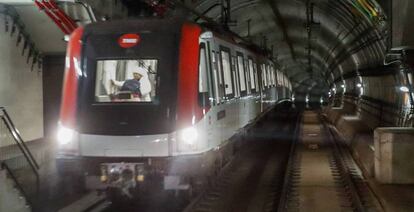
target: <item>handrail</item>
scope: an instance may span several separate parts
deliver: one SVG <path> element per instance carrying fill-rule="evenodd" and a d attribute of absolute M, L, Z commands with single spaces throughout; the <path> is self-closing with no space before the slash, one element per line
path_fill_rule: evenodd
<path fill-rule="evenodd" d="M 33 165 L 36 172 L 37 174 L 37 169 L 39 169 L 39 165 L 38 164 L 34 158 L 32 154 L 29 150 L 27 146 L 23 140 L 19 132 L 13 123 L 9 115 L 4 107 L 0 107 L 0 111 L 2 111 L 4 115 L 2 117 L 3 120 L 13 136 L 21 151 L 22 151 L 26 158 L 29 162 L 31 166 Z"/>
<path fill-rule="evenodd" d="M 15 184 L 17 188 L 24 197 L 28 204 L 32 206 L 33 208 L 33 204 L 30 199 L 28 195 L 25 190 L 24 190 L 22 186 L 18 181 L 16 177 L 14 175 L 12 171 L 8 166 L 6 163 L 0 161 L 1 162 L 0 167 L 5 170 L 6 170 L 8 175 L 11 177 Z"/>
<path fill-rule="evenodd" d="M 1 115 L 0 113 L 1 120 L 2 120 L 13 137 L 16 144 L 22 153 L 24 157 L 28 163 L 34 175 L 36 181 L 35 188 L 35 192 L 38 193 L 39 191 L 40 182 L 39 179 L 40 179 L 38 171 L 39 167 L 38 163 L 36 161 L 26 145 L 19 132 L 13 123 L 9 115 L 4 107 L 0 107 Z M 0 161 L 0 168 L 5 169 L 14 182 L 17 188 L 25 198 L 29 205 L 34 206 L 28 195 L 27 191 L 26 191 L 13 173 L 13 172 L 10 168 L 4 161 Z"/>

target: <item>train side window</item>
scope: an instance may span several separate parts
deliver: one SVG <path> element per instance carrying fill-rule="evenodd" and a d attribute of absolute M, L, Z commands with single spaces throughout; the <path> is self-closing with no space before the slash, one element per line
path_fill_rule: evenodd
<path fill-rule="evenodd" d="M 244 60 L 242 55 L 238 55 L 237 57 L 237 61 L 238 71 L 240 78 L 240 89 L 242 93 L 242 95 L 245 95 L 246 91 L 246 80 L 244 64 Z"/>
<path fill-rule="evenodd" d="M 273 83 L 272 84 L 271 73 L 271 66 L 269 65 L 267 65 L 267 73 L 268 83 L 268 87 L 272 87 Z"/>
<path fill-rule="evenodd" d="M 232 71 L 234 82 L 234 92 L 235 90 L 234 95 L 236 97 L 240 97 L 240 83 L 239 79 L 238 70 L 236 66 L 237 62 L 236 63 L 236 58 L 234 57 L 232 57 Z"/>
<path fill-rule="evenodd" d="M 220 101 L 220 99 L 223 95 L 223 85 L 221 71 L 219 63 L 219 57 L 217 52 L 212 51 L 212 55 L 213 71 L 213 78 L 215 94 L 216 102 L 219 103 Z"/>
<path fill-rule="evenodd" d="M 253 62 L 254 74 L 255 82 L 256 92 L 260 91 L 258 76 L 257 68 L 257 64 Z"/>
<path fill-rule="evenodd" d="M 269 73 L 269 66 L 265 64 L 264 65 L 265 69 L 266 69 L 265 73 L 266 85 L 269 89 L 270 86 Z"/>
<path fill-rule="evenodd" d="M 275 84 L 275 75 L 273 66 L 270 66 L 271 72 L 271 77 L 272 85 L 274 88 Z"/>
<path fill-rule="evenodd" d="M 273 68 L 270 64 L 268 67 L 269 75 L 269 85 L 270 83 L 269 87 L 273 87 L 274 86 L 273 75 Z"/>
<path fill-rule="evenodd" d="M 255 73 L 254 69 L 253 60 L 251 59 L 248 60 L 249 66 L 250 77 L 251 83 L 251 89 L 253 93 L 256 89 L 256 85 L 254 71 Z"/>
<path fill-rule="evenodd" d="M 244 60 L 245 67 L 246 81 L 246 85 L 247 95 L 250 95 L 251 93 L 251 83 L 250 70 L 249 63 L 247 59 Z"/>
<path fill-rule="evenodd" d="M 208 106 L 209 106 L 209 89 L 208 84 L 207 65 L 207 61 L 206 48 L 204 43 L 200 43 L 199 63 L 199 70 L 198 77 L 199 75 L 198 92 L 199 90 L 198 99 L 199 105 L 203 107 Z"/>
<path fill-rule="evenodd" d="M 263 91 L 265 87 L 266 89 L 268 85 L 267 78 L 267 71 L 266 66 L 265 64 L 261 64 L 261 68 L 262 72 L 261 71 L 262 75 L 262 81 L 263 83 L 261 84 L 265 85 L 263 87 Z"/>
<path fill-rule="evenodd" d="M 279 78 L 280 74 L 278 70 L 276 70 L 276 86 L 279 86 L 280 85 L 279 80 L 280 82 Z"/>
<path fill-rule="evenodd" d="M 273 72 L 273 66 L 269 66 L 270 72 L 270 76 L 269 74 L 270 77 L 271 85 L 273 88 L 274 84 L 274 79 L 273 75 L 274 77 Z"/>
<path fill-rule="evenodd" d="M 231 68 L 231 62 L 230 53 L 227 51 L 225 51 L 221 50 L 221 65 L 223 73 L 225 93 L 226 96 L 232 95 L 233 93 L 232 73 Z"/>
<path fill-rule="evenodd" d="M 277 71 L 277 80 L 278 86 L 282 86 L 282 82 L 281 77 L 282 76 L 280 71 Z"/>

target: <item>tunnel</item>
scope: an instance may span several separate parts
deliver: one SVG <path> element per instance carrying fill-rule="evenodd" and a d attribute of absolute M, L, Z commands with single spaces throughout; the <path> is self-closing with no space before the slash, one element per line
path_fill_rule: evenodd
<path fill-rule="evenodd" d="M 310 208 L 315 211 L 411 211 L 414 206 L 414 72 L 414 31 L 411 10 L 414 6 L 411 0 L 95 0 L 0 0 L 0 174 L 0 212 L 14 211 L 305 211 Z"/>

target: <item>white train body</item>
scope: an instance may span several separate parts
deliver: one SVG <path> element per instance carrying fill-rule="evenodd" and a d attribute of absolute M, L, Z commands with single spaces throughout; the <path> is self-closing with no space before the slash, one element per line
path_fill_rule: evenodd
<path fill-rule="evenodd" d="M 230 37 L 220 36 L 195 24 L 155 20 L 147 20 L 108 25 L 95 24 L 77 30 L 72 36 L 69 44 L 61 113 L 59 164 L 63 173 L 75 170 L 86 176 L 88 186 L 98 188 L 111 186 L 111 172 L 122 172 L 127 169 L 132 170 L 134 183 L 142 183 L 147 175 L 157 175 L 163 178 L 164 189 L 186 189 L 199 179 L 210 176 L 230 158 L 237 147 L 234 136 L 243 135 L 249 125 L 278 101 L 290 98 L 292 87 L 287 77 L 276 69 L 276 65 L 264 56 L 238 44 Z M 148 73 L 140 73 L 138 92 L 125 90 L 123 87 L 109 93 L 112 82 L 123 76 L 134 74 L 138 73 L 136 65 L 145 68 Z M 151 100 L 143 102 L 143 84 L 151 85 Z M 95 44 L 96 40 L 109 44 L 103 49 Z M 165 37 L 169 32 L 172 38 L 170 43 Z M 147 76 L 149 83 L 142 81 Z M 152 52 L 146 56 L 145 51 Z M 160 30 L 164 25 L 166 29 Z"/>

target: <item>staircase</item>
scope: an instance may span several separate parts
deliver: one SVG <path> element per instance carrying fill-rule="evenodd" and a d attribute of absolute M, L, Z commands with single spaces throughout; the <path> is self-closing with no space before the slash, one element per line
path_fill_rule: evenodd
<path fill-rule="evenodd" d="M 1 165 L 4 167 L 0 169 L 0 212 L 28 212 L 32 211 L 30 204 L 26 199 L 22 193 L 18 186 L 13 179 L 10 174 L 11 172 L 7 171 L 7 167 L 6 169 L 4 165 Z"/>
<path fill-rule="evenodd" d="M 0 107 L 0 212 L 17 212 L 32 211 L 36 208 L 34 200 L 38 194 L 39 186 L 39 175 L 38 171 L 39 167 L 32 154 L 26 145 L 4 107 Z"/>

